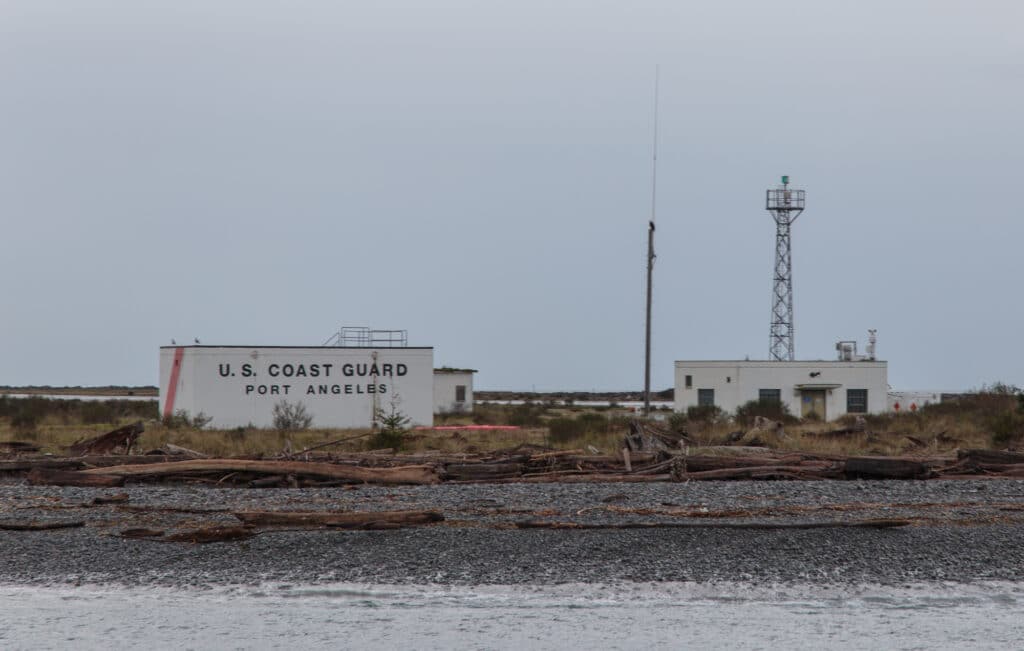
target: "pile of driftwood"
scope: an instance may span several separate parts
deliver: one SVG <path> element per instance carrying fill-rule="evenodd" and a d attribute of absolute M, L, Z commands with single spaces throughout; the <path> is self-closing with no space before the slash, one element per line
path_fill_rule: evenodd
<path fill-rule="evenodd" d="M 188 482 L 247 486 L 252 488 L 333 486 L 351 484 L 411 485 L 447 482 L 643 482 L 724 480 L 918 479 L 997 477 L 1024 477 L 1024 453 L 986 450 L 961 450 L 957 455 L 897 457 L 832 455 L 778 450 L 751 446 L 691 447 L 692 442 L 683 435 L 636 422 L 615 454 L 603 454 L 596 450 L 557 450 L 525 444 L 512 449 L 483 454 L 455 454 L 436 451 L 402 455 L 386 451 L 340 454 L 313 452 L 314 448 L 276 458 L 207 458 L 199 453 L 169 444 L 145 454 L 130 454 L 144 428 L 140 422 L 72 445 L 66 458 L 33 456 L 39 450 L 21 449 L 14 459 L 0 460 L 0 476 L 23 475 L 33 484 L 97 487 L 118 487 L 128 482 Z"/>
<path fill-rule="evenodd" d="M 625 448 L 616 455 L 602 455 L 583 450 L 550 450 L 525 447 L 486 455 L 450 455 L 425 453 L 412 455 L 370 453 L 316 456 L 305 460 L 283 459 L 179 459 L 166 455 L 98 456 L 71 458 L 26 457 L 0 462 L 0 475 L 22 475 L 34 484 L 100 487 L 117 487 L 129 482 L 190 482 L 258 488 L 335 486 L 350 484 L 417 485 L 445 482 L 481 483 L 562 482 L 643 482 L 728 480 L 948 479 L 990 477 L 1024 477 L 1024 453 L 962 449 L 956 457 L 879 457 L 827 455 L 733 447 L 653 452 L 630 452 Z"/>
<path fill-rule="evenodd" d="M 244 540 L 260 534 L 284 529 L 291 530 L 328 529 L 341 530 L 392 530 L 438 523 L 446 519 L 440 511 L 392 511 L 370 512 L 247 511 L 232 513 L 241 522 L 241 526 L 206 526 L 171 532 L 148 528 L 128 528 L 120 532 L 121 537 L 162 542 L 207 543 Z"/>

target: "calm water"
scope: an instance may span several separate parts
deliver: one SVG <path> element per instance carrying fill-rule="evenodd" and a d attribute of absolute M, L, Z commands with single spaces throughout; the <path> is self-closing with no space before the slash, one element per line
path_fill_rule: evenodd
<path fill-rule="evenodd" d="M 0 649 L 70 648 L 81 649 L 276 649 L 319 648 L 406 649 L 639 648 L 822 649 L 1019 649 L 1024 628 L 1024 584 L 993 583 L 965 586 L 948 584 L 891 588 L 762 587 L 741 585 L 641 584 L 538 587 L 462 587 L 335 585 L 192 590 L 0 586 Z"/>
<path fill-rule="evenodd" d="M 154 396 L 103 395 L 52 394 L 30 394 L 8 393 L 3 395 L 16 399 L 41 398 L 55 400 L 105 401 L 114 400 L 137 401 L 148 401 L 157 402 L 158 398 Z"/>

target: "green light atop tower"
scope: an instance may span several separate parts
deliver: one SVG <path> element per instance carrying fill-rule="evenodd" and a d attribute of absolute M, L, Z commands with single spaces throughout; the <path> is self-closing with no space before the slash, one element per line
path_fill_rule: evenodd
<path fill-rule="evenodd" d="M 789 177 L 788 175 L 784 175 L 783 177 L 782 175 L 782 182 L 784 185 L 788 185 L 789 181 Z"/>

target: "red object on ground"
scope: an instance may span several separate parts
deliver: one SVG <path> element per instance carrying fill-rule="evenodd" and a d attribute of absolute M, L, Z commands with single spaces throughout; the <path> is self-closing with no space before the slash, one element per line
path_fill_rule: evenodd
<path fill-rule="evenodd" d="M 413 428 L 416 430 L 436 430 L 440 431 L 463 430 L 517 430 L 522 429 L 518 426 L 506 426 L 484 425 L 468 425 L 464 426 L 445 426 L 431 427 L 421 426 Z"/>

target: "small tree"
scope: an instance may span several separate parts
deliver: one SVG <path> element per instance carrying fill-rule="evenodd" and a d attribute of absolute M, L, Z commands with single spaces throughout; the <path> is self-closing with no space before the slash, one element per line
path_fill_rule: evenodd
<path fill-rule="evenodd" d="M 308 413 L 305 405 L 301 402 L 289 403 L 288 401 L 282 400 L 275 404 L 273 408 L 273 424 L 274 428 L 283 432 L 308 430 L 311 426 L 313 421 L 312 415 Z"/>
<path fill-rule="evenodd" d="M 400 449 L 404 443 L 404 436 L 408 431 L 411 420 L 408 416 L 398 409 L 400 399 L 396 394 L 392 399 L 388 410 L 386 411 L 382 408 L 378 408 L 375 415 L 375 420 L 380 424 L 380 431 L 371 439 L 370 444 L 372 448 L 392 448 L 396 450 Z"/>

